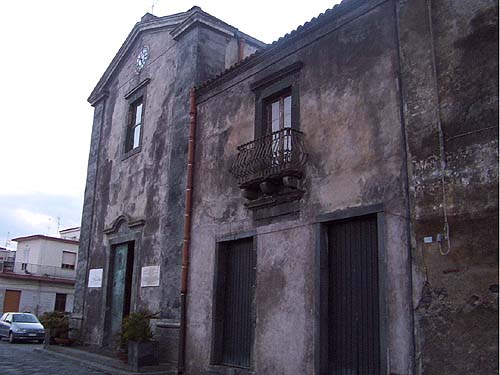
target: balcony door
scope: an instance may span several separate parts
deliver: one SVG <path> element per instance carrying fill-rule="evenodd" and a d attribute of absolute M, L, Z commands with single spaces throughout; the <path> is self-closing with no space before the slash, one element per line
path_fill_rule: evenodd
<path fill-rule="evenodd" d="M 292 126 L 292 118 L 291 114 L 292 108 L 292 97 L 290 91 L 285 92 L 269 100 L 266 108 L 267 118 L 267 127 L 268 131 L 272 136 L 272 147 L 272 165 L 281 165 L 286 162 L 290 162 L 291 150 L 291 135 L 290 130 Z"/>

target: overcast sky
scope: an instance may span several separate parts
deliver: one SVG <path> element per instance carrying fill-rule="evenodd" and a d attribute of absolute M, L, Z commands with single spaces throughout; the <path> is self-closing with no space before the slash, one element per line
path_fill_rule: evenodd
<path fill-rule="evenodd" d="M 83 0 L 79 1 L 57 0 L 0 0 L 0 30 L 2 49 L 0 56 L 0 70 L 2 74 L 2 88 L 0 92 L 0 150 L 2 154 L 0 161 L 0 246 L 5 246 L 7 239 L 33 234 L 57 235 L 57 230 L 80 225 L 81 214 L 93 111 L 86 99 L 136 22 L 147 12 L 151 12 L 152 0 Z M 250 1 L 204 0 L 193 1 L 180 0 L 155 0 L 153 14 L 160 16 L 186 11 L 195 5 L 246 33 L 269 43 L 340 2 L 335 0 L 283 1 L 256 0 Z"/>

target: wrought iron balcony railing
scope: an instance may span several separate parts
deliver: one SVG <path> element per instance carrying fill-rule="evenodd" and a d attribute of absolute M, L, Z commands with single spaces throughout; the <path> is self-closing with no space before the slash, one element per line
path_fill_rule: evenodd
<path fill-rule="evenodd" d="M 307 158 L 307 154 L 304 142 L 304 137 L 303 133 L 297 130 L 288 127 L 239 146 L 238 149 L 238 154 L 231 168 L 231 173 L 236 177 L 241 188 L 247 188 L 269 179 L 291 176 L 301 178 L 303 173 L 303 167 Z"/>

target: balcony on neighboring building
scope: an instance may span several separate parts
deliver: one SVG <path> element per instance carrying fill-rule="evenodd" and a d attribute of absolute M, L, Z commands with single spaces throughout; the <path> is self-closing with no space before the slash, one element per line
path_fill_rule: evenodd
<path fill-rule="evenodd" d="M 4 260 L 5 261 L 0 261 L 0 272 L 14 272 L 15 263 L 14 261 L 10 261 Z"/>
<path fill-rule="evenodd" d="M 28 263 L 7 261 L 0 262 L 0 276 L 16 278 L 40 280 L 44 280 L 48 279 L 64 281 L 74 283 L 76 276 L 76 272 L 74 268 L 67 268 L 55 266 Z"/>
<path fill-rule="evenodd" d="M 300 189 L 299 183 L 304 174 L 304 167 L 308 156 L 304 141 L 304 133 L 291 128 L 285 128 L 239 146 L 237 156 L 231 168 L 231 173 L 236 177 L 239 186 L 242 190 L 243 196 L 249 200 L 246 204 L 248 208 L 254 208 L 298 200 L 303 195 L 304 191 Z"/>

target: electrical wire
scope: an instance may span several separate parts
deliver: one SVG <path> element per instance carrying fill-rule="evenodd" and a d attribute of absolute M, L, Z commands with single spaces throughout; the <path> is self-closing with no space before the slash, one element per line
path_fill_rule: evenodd
<path fill-rule="evenodd" d="M 441 120 L 441 106 L 438 87 L 437 76 L 437 72 L 435 52 L 434 35 L 432 20 L 432 8 L 431 4 L 432 0 L 427 0 L 428 12 L 428 18 L 430 35 L 431 49 L 431 55 L 434 79 L 435 93 L 437 101 L 437 120 L 439 144 L 441 171 L 442 200 L 443 216 L 444 221 L 443 234 L 447 244 L 447 248 L 443 251 L 441 241 L 439 241 L 439 253 L 444 256 L 449 254 L 451 250 L 450 241 L 448 217 L 446 199 L 446 183 L 445 179 L 446 165 L 446 157 L 444 147 L 444 135 Z"/>

